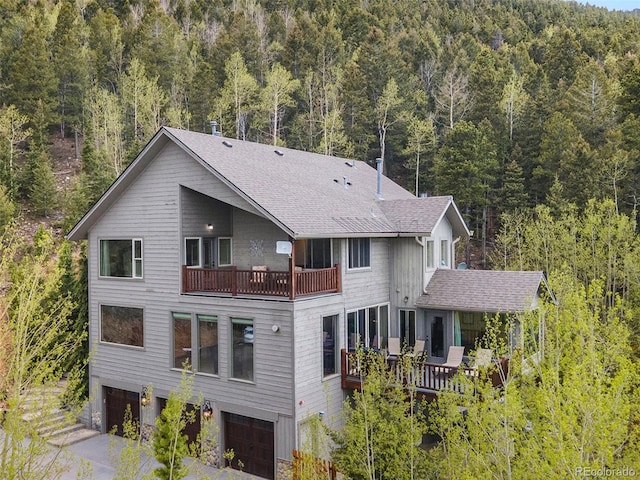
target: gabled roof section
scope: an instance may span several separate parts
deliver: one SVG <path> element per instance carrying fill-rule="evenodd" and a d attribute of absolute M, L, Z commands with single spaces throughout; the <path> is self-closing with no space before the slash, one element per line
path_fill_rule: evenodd
<path fill-rule="evenodd" d="M 498 313 L 512 313 L 528 311 L 536 308 L 540 294 L 545 290 L 549 292 L 548 286 L 543 271 L 507 271 L 438 269 L 434 273 L 423 294 L 416 300 L 416 306 L 420 308 Z"/>
<path fill-rule="evenodd" d="M 73 240 L 85 239 L 89 229 L 169 142 L 173 142 L 185 152 L 185 165 L 192 160 L 198 162 L 214 176 L 293 238 L 316 238 L 374 236 L 429 235 L 445 215 L 451 221 L 455 231 L 469 233 L 451 197 L 431 197 L 419 199 L 386 177 L 381 178 L 381 199 L 377 194 L 377 170 L 364 162 L 250 142 L 172 128 L 162 127 L 132 163 L 69 233 L 67 237 Z"/>
<path fill-rule="evenodd" d="M 469 237 L 469 231 L 451 196 L 433 196 L 435 197 L 413 198 L 394 200 L 384 200 L 379 202 L 379 206 L 389 221 L 393 223 L 396 230 L 401 236 L 410 236 L 419 235 L 430 236 L 445 216 L 452 226 L 454 237 L 462 236 Z"/>

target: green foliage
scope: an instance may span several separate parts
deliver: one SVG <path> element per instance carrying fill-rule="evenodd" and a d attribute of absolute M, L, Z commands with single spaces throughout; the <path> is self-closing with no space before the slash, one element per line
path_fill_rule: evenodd
<path fill-rule="evenodd" d="M 593 282 L 588 289 L 581 287 L 571 273 L 561 272 L 549 279 L 557 302 L 548 302 L 538 310 L 520 318 L 523 335 L 522 351 L 513 352 L 503 389 L 492 388 L 489 382 L 476 384 L 461 397 L 446 392 L 440 395 L 430 418 L 434 430 L 443 440 L 431 453 L 439 469 L 440 478 L 498 478 L 503 479 L 572 478 L 580 476 L 580 468 L 639 469 L 640 461 L 637 451 L 638 425 L 636 419 L 640 409 L 638 398 L 638 368 L 632 357 L 629 329 L 621 318 L 619 309 L 606 307 L 607 301 L 600 282 Z"/>
<path fill-rule="evenodd" d="M 43 230 L 39 233 L 36 244 L 30 247 L 20 243 L 14 231 L 7 230 L 0 239 L 0 283 L 6 289 L 0 299 L 0 401 L 9 408 L 3 415 L 3 434 L 0 440 L 0 470 L 6 480 L 57 478 L 65 468 L 59 457 L 51 455 L 46 436 L 38 432 L 36 423 L 27 421 L 23 417 L 23 410 L 26 406 L 24 392 L 33 389 L 48 389 L 57 385 L 69 364 L 69 358 L 85 338 L 85 331 L 80 335 L 68 333 L 73 309 L 73 302 L 61 289 L 63 272 L 57 263 L 58 251 L 49 234 Z M 51 398 L 40 405 L 40 413 L 45 417 L 60 405 L 61 397 Z M 73 391 L 77 377 L 73 374 L 68 377 L 67 388 Z"/>
<path fill-rule="evenodd" d="M 183 460 L 190 452 L 187 436 L 183 434 L 184 427 L 195 421 L 195 411 L 187 409 L 187 403 L 191 396 L 193 377 L 187 375 L 185 366 L 179 389 L 170 393 L 165 407 L 156 419 L 155 428 L 152 437 L 154 457 L 162 465 L 154 470 L 156 477 L 162 480 L 178 480 L 185 477 L 188 473 L 188 468 L 183 464 Z"/>
<path fill-rule="evenodd" d="M 377 354 L 366 354 L 359 352 L 359 359 L 367 373 L 361 391 L 354 391 L 353 396 L 345 401 L 343 410 L 344 424 L 342 430 L 331 433 L 336 446 L 332 453 L 332 457 L 338 469 L 353 479 L 377 479 L 400 480 L 424 478 L 426 467 L 424 453 L 418 446 L 425 431 L 425 424 L 421 410 L 415 399 L 415 393 L 409 383 L 407 392 L 388 368 L 385 357 Z M 406 365 L 406 371 L 410 372 L 410 365 Z"/>

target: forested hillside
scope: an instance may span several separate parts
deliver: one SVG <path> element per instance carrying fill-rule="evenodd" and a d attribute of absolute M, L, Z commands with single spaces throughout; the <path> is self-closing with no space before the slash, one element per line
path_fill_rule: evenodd
<path fill-rule="evenodd" d="M 368 160 L 383 156 L 386 174 L 414 192 L 453 195 L 479 239 L 497 232 L 499 214 L 558 200 L 582 208 L 590 198 L 613 200 L 620 211 L 630 213 L 636 208 L 640 178 L 640 17 L 559 0 L 317 0 L 36 0 L 4 0 L 0 5 L 0 225 L 19 212 L 25 201 L 41 216 L 64 206 L 66 217 L 63 227 L 68 228 L 124 168 L 162 124 L 208 132 L 212 119 L 225 136 Z M 50 142 L 53 137 L 76 138 L 83 169 L 70 194 L 62 196 L 55 186 Z"/>

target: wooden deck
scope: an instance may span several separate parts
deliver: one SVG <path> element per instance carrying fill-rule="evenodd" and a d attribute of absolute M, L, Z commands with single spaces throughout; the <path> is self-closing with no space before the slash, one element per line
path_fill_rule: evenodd
<path fill-rule="evenodd" d="M 399 361 L 398 357 L 387 357 L 387 364 L 394 374 L 399 384 L 406 385 L 410 383 L 415 386 L 417 393 L 422 397 L 429 399 L 434 399 L 439 390 L 452 390 L 463 394 L 467 382 L 461 381 L 458 372 L 463 372 L 466 378 L 473 379 L 478 378 L 479 373 L 477 369 L 465 367 L 454 368 L 444 367 L 440 364 L 427 362 L 417 358 L 413 359 L 408 370 L 404 362 Z M 360 389 L 365 375 L 362 363 L 358 361 L 358 354 L 354 352 L 348 352 L 342 348 L 341 353 L 341 372 L 343 389 Z M 508 359 L 501 359 L 492 370 L 488 372 L 493 386 L 498 389 L 502 384 L 501 378 L 505 378 L 508 372 Z"/>
<path fill-rule="evenodd" d="M 340 291 L 340 268 L 338 264 L 331 268 L 305 270 L 292 272 L 286 271 L 268 271 L 240 270 L 235 267 L 215 269 L 194 268 L 183 266 L 182 271 L 182 293 L 194 292 L 231 294 L 232 296 L 245 295 L 287 297 L 292 300 L 298 297 L 327 293 L 335 293 Z"/>

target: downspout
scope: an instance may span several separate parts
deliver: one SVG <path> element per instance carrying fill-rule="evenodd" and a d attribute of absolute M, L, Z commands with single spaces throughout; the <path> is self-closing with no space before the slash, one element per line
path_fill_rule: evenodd
<path fill-rule="evenodd" d="M 455 268 L 453 267 L 455 264 L 455 245 L 460 241 L 461 237 L 459 236 L 454 240 L 452 241 L 451 248 L 451 268 Z"/>

